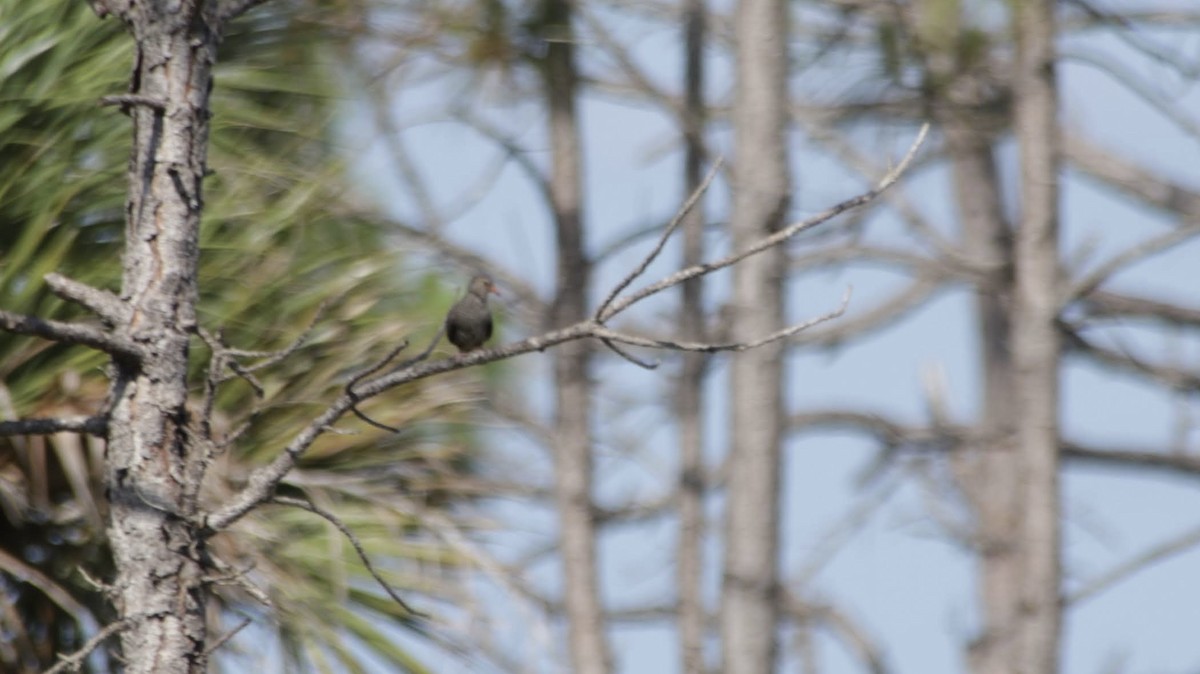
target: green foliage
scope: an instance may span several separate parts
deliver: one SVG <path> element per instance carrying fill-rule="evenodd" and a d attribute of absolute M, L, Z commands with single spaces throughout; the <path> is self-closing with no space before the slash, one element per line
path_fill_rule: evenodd
<path fill-rule="evenodd" d="M 223 43 L 216 79 L 202 246 L 200 323 L 233 346 L 256 350 L 278 349 L 292 342 L 327 304 L 305 344 L 277 365 L 257 373 L 263 395 L 241 379 L 225 384 L 217 399 L 216 432 L 225 434 L 252 417 L 251 429 L 210 470 L 204 498 L 213 503 L 228 495 L 254 463 L 266 461 L 344 386 L 347 377 L 409 335 L 431 335 L 447 303 L 404 280 L 381 225 L 350 189 L 330 131 L 342 97 L 336 72 L 339 34 L 323 20 L 348 11 L 344 3 L 314 2 L 266 6 L 239 20 Z M 125 91 L 133 45 L 117 21 L 99 21 L 80 0 L 0 0 L 0 239 L 0 305 L 9 311 L 84 320 L 84 312 L 48 294 L 41 277 L 52 271 L 118 291 L 130 122 L 116 109 L 97 106 L 100 97 Z M 407 432 L 393 436 L 345 421 L 358 435 L 332 435 L 315 445 L 286 489 L 303 493 L 343 517 L 377 559 L 385 561 L 393 587 L 438 594 L 456 557 L 424 536 L 418 509 L 456 502 L 451 477 L 469 469 L 472 438 L 463 401 L 478 393 L 474 378 L 465 377 L 433 386 L 413 385 L 363 407 L 373 415 Z M 17 606 L 21 624 L 0 627 L 25 636 L 0 658 L 0 670 L 41 669 L 109 618 L 101 596 L 75 572 L 77 565 L 105 578 L 109 561 L 103 538 L 100 487 L 102 442 L 57 437 L 0 440 L 0 588 Z M 287 651 L 307 670 L 329 656 L 346 672 L 363 648 L 402 671 L 420 671 L 419 665 L 390 639 L 392 631 L 415 625 L 376 585 L 338 532 L 313 514 L 275 509 L 248 517 L 235 531 L 215 538 L 214 552 L 235 569 L 255 565 L 254 579 L 276 606 L 271 619 Z M 58 347 L 36 340 L 0 335 L 0 412 L 13 417 L 95 413 L 104 402 L 106 358 L 85 349 Z M 238 583 L 216 589 L 226 616 L 235 611 L 262 617 L 268 614 Z M 209 350 L 196 340 L 193 388 L 199 402 Z M 39 582 L 15 582 L 31 569 L 41 575 Z"/>

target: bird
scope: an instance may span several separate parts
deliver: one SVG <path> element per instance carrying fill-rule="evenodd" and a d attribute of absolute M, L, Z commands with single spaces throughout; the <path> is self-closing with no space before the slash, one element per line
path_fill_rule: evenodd
<path fill-rule="evenodd" d="M 453 305 L 447 314 L 444 325 L 448 340 L 463 353 L 470 352 L 480 347 L 491 337 L 493 330 L 493 319 L 487 303 L 489 294 L 500 294 L 490 277 L 480 274 L 471 278 L 466 295 Z"/>

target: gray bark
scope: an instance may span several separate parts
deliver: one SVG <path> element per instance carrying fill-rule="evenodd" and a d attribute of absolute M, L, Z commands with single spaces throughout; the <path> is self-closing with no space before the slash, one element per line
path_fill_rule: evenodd
<path fill-rule="evenodd" d="M 1025 514 L 1021 532 L 1021 595 L 1016 666 L 1021 674 L 1052 674 L 1058 670 L 1060 630 L 1060 567 L 1058 418 L 1059 414 L 1059 335 L 1056 323 L 1059 303 L 1058 217 L 1058 174 L 1060 146 L 1055 68 L 1055 3 L 1050 0 L 1021 0 L 1015 3 L 1016 62 L 1015 83 L 1015 122 L 1021 165 L 1021 219 L 1016 234 L 1015 296 L 1012 341 L 1017 395 L 1016 401 L 1017 437 L 1023 472 L 1021 499 Z"/>
<path fill-rule="evenodd" d="M 590 341 L 582 340 L 566 343 L 555 354 L 555 379 L 554 454 L 556 461 L 556 504 L 560 520 L 560 539 L 564 577 L 564 596 L 572 671 L 581 674 L 608 674 L 612 660 L 604 631 L 603 611 L 598 584 L 596 533 L 591 494 L 593 471 L 591 420 Z M 582 219 L 582 162 L 578 116 L 576 110 L 578 83 L 572 39 L 572 9 L 566 0 L 544 0 L 542 18 L 549 42 L 544 68 L 544 86 L 548 104 L 552 163 L 549 190 L 555 225 L 557 253 L 557 292 L 552 311 L 552 328 L 565 326 L 587 318 L 590 263 L 584 248 L 584 227 Z"/>
<path fill-rule="evenodd" d="M 1013 360 L 1009 341 L 1011 319 L 1009 314 L 1013 292 L 1010 267 L 1012 251 L 1011 231 L 1002 211 L 1000 190 L 991 141 L 975 132 L 969 118 L 960 117 L 947 121 L 946 132 L 954 174 L 955 196 L 970 256 L 981 263 L 985 271 L 975 287 L 975 320 L 981 343 L 982 395 L 979 423 L 981 441 L 954 456 L 955 467 L 976 521 L 976 546 L 979 557 L 978 586 L 982 625 L 969 653 L 974 674 L 1004 674 L 1010 670 L 1020 591 L 1020 571 L 1015 538 L 1022 519 L 1019 500 L 1020 466 L 1013 440 L 1014 416 Z"/>
<path fill-rule="evenodd" d="M 141 347 L 139 359 L 117 360 L 107 438 L 106 487 L 110 505 L 107 531 L 117 573 L 113 586 L 116 609 L 129 625 L 120 633 L 127 673 L 205 672 L 205 589 L 201 583 L 203 549 L 189 496 L 194 446 L 188 441 L 187 378 L 189 335 L 196 321 L 198 237 L 209 125 L 208 101 L 217 46 L 216 2 L 107 2 L 108 8 L 128 25 L 136 41 L 136 61 L 130 93 L 148 101 L 131 105 L 134 130 L 129 175 L 122 298 L 130 310 L 116 329 Z"/>
<path fill-rule="evenodd" d="M 731 360 L 731 427 L 721 618 L 723 670 L 728 674 L 764 674 L 773 671 L 777 653 L 776 629 L 779 612 L 778 545 L 782 397 L 783 342 L 736 354 Z M 786 149 L 787 71 L 787 4 L 773 0 L 740 0 L 736 10 L 737 87 L 733 112 L 736 156 L 732 178 L 734 188 L 732 218 L 733 248 L 738 249 L 782 226 L 788 209 L 790 184 Z M 783 285 L 786 251 L 777 246 L 734 267 L 731 336 L 737 342 L 779 330 L 784 320 Z"/>
<path fill-rule="evenodd" d="M 702 544 L 704 532 L 703 395 L 707 356 L 701 353 L 685 353 L 677 388 L 677 416 L 680 432 L 679 538 L 677 568 L 677 589 L 679 597 L 679 631 L 682 671 L 686 674 L 702 674 L 705 670 L 703 650 L 706 613 L 702 598 Z M 685 156 L 684 175 L 685 193 L 691 194 L 701 185 L 704 156 L 704 76 L 703 47 L 705 40 L 705 0 L 686 0 L 684 8 L 685 47 L 685 93 L 684 126 Z M 680 330 L 685 339 L 704 341 L 704 313 L 701 278 L 683 282 L 680 322 Z M 698 203 L 687 215 L 683 225 L 683 266 L 688 267 L 702 262 L 704 237 L 704 208 Z"/>

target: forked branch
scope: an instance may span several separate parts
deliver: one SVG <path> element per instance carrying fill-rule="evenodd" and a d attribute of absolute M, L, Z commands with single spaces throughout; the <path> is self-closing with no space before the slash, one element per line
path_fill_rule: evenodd
<path fill-rule="evenodd" d="M 738 351 L 791 336 L 807 327 L 841 314 L 846 305 L 831 314 L 746 342 L 715 344 L 695 344 L 667 339 L 641 338 L 611 330 L 604 323 L 638 302 L 690 279 L 727 267 L 773 246 L 780 245 L 791 237 L 870 201 L 896 182 L 909 166 L 927 135 L 929 125 L 924 125 L 903 159 L 875 188 L 838 204 L 815 216 L 789 226 L 760 240 L 747 248 L 715 261 L 689 267 L 629 295 L 619 296 L 619 286 L 606 302 L 607 306 L 589 319 L 500 347 L 479 350 L 433 361 L 416 358 L 374 379 L 359 381 L 359 376 L 353 385 L 293 438 L 275 460 L 252 473 L 243 489 L 205 519 L 206 527 L 211 533 L 225 529 L 272 496 L 276 488 L 311 444 L 360 401 L 407 383 L 444 373 L 506 359 L 580 339 L 595 338 L 656 348 L 696 351 Z M 647 267 L 663 248 L 659 244 L 642 264 Z M 692 204 L 699 196 L 693 195 L 689 200 Z"/>

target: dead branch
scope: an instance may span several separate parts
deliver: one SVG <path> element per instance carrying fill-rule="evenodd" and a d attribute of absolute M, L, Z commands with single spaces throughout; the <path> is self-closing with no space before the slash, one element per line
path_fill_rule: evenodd
<path fill-rule="evenodd" d="M 636 268 L 618 283 L 601 303 L 593 315 L 597 321 L 603 322 L 601 317 L 616 298 L 623 291 L 639 276 L 643 273 L 660 254 L 671 236 L 707 191 L 723 162 L 723 158 L 719 157 L 713 163 L 704 179 L 693 191 L 669 222 L 663 231 L 656 245 L 643 259 Z"/>
<path fill-rule="evenodd" d="M 48 273 L 44 278 L 47 285 L 54 294 L 63 299 L 79 304 L 93 312 L 109 325 L 128 324 L 132 311 L 128 304 L 111 292 L 79 282 L 57 273 Z"/>
<path fill-rule="evenodd" d="M 1064 604 L 1077 605 L 1091 598 L 1150 566 L 1177 554 L 1182 553 L 1200 544 L 1200 526 L 1148 549 L 1091 580 L 1063 597 Z"/>
<path fill-rule="evenodd" d="M 367 570 L 387 594 L 405 610 L 415 617 L 429 617 L 425 613 L 414 608 L 403 599 L 377 571 L 359 540 L 352 530 L 335 515 L 327 510 L 318 506 L 309 500 L 279 496 L 275 496 L 271 502 L 298 508 L 309 511 L 325 519 L 338 529 L 350 542 Z"/>
<path fill-rule="evenodd" d="M 907 169 L 927 136 L 929 125 L 925 124 L 921 127 L 917 137 L 899 164 L 893 169 L 873 188 L 864 193 L 841 202 L 814 216 L 788 226 L 743 250 L 712 262 L 704 263 L 684 269 L 636 292 L 625 296 L 612 303 L 599 319 L 605 322 L 631 305 L 663 290 L 687 280 L 730 266 L 746 258 L 778 245 L 798 234 L 825 222 L 841 214 L 870 202 L 892 186 Z"/>
<path fill-rule="evenodd" d="M 1064 347 L 1084 356 L 1103 366 L 1144 377 L 1178 391 L 1200 391 L 1200 372 L 1190 371 L 1178 366 L 1167 366 L 1151 362 L 1125 351 L 1121 351 L 1099 345 L 1082 335 L 1078 327 L 1064 323 L 1062 331 L 1064 335 Z"/>
<path fill-rule="evenodd" d="M 242 630 L 253 622 L 252 619 L 247 617 L 242 620 L 239 624 L 224 634 L 206 648 L 205 653 L 205 657 L 209 656 L 238 634 Z"/>
<path fill-rule="evenodd" d="M 706 343 L 688 342 L 657 338 L 645 338 L 616 331 L 603 327 L 594 328 L 592 336 L 637 346 L 672 350 L 710 353 L 721 352 L 739 352 L 760 347 L 773 342 L 791 337 L 804 330 L 842 316 L 848 306 L 852 290 L 848 287 L 838 308 L 808 321 L 790 326 L 771 334 L 749 342 Z"/>
<path fill-rule="evenodd" d="M 1157 254 L 1161 253 L 1190 240 L 1200 236 L 1200 219 L 1195 222 L 1166 232 L 1158 236 L 1151 237 L 1121 252 L 1070 284 L 1062 300 L 1064 305 L 1092 292 L 1101 285 L 1123 270 Z"/>
<path fill-rule="evenodd" d="M 604 338 L 653 347 L 692 350 L 738 350 L 749 348 L 746 343 L 725 344 L 691 349 L 692 344 L 665 340 L 647 340 L 614 332 L 602 324 L 641 300 L 688 280 L 734 264 L 743 259 L 784 242 L 790 237 L 872 200 L 897 181 L 911 163 L 928 132 L 928 125 L 924 125 L 903 159 L 876 187 L 861 195 L 844 201 L 817 215 L 783 229 L 738 252 L 716 261 L 693 266 L 673 274 L 632 294 L 618 298 L 599 316 L 503 346 L 478 350 L 434 361 L 406 363 L 381 376 L 354 386 L 354 393 L 344 393 L 294 437 L 276 459 L 252 473 L 243 489 L 205 519 L 205 524 L 210 533 L 224 529 L 242 517 L 257 505 L 270 499 L 275 489 L 311 444 L 356 403 L 403 384 L 447 372 L 485 364 L 552 347 L 566 342 L 589 338 Z M 790 336 L 802 329 L 802 324 L 757 339 L 750 343 L 763 344 Z"/>
<path fill-rule="evenodd" d="M 136 361 L 141 358 L 142 350 L 140 346 L 127 338 L 89 325 L 45 319 L 0 310 L 0 330 L 18 334 L 34 336 L 61 343 L 85 346 L 107 353 L 118 358 Z"/>
<path fill-rule="evenodd" d="M 1200 193 L 1154 172 L 1123 157 L 1110 152 L 1080 137 L 1068 135 L 1065 139 L 1064 148 L 1066 156 L 1076 168 L 1097 181 L 1116 188 L 1137 199 L 1155 208 L 1190 222 L 1200 221 Z"/>
<path fill-rule="evenodd" d="M 108 422 L 107 416 L 97 415 L 98 416 L 55 417 L 0 421 L 0 436 L 29 435 L 48 435 L 61 432 L 77 432 L 102 437 L 106 434 Z"/>
<path fill-rule="evenodd" d="M 1200 309 L 1159 300 L 1103 291 L 1097 291 L 1089 294 L 1083 298 L 1083 305 L 1087 310 L 1089 318 L 1136 318 L 1154 320 L 1182 327 L 1200 327 Z"/>
<path fill-rule="evenodd" d="M 84 660 L 107 639 L 134 625 L 135 623 L 145 619 L 163 615 L 162 611 L 157 613 L 145 614 L 118 619 L 106 626 L 90 639 L 78 650 L 68 655 L 59 655 L 59 662 L 42 674 L 58 674 L 65 671 L 78 672 L 82 667 Z"/>

